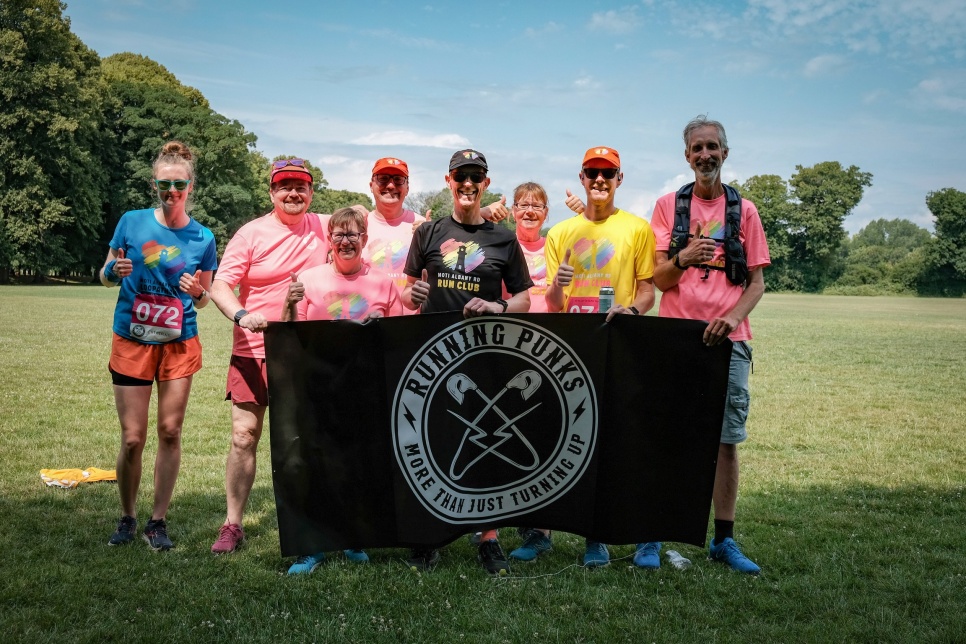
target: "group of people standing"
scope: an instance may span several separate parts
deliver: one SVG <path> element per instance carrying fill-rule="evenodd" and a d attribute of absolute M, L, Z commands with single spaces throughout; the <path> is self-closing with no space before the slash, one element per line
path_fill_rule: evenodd
<path fill-rule="evenodd" d="M 180 437 L 192 377 L 201 367 L 201 346 L 197 337 L 196 312 L 210 301 L 235 324 L 226 391 L 231 406 L 232 434 L 226 469 L 227 513 L 211 552 L 233 553 L 244 541 L 243 514 L 254 482 L 257 447 L 269 401 L 263 332 L 271 320 L 354 319 L 461 310 L 466 317 L 531 312 L 564 312 L 642 315 L 654 306 L 654 285 L 663 292 L 659 316 L 708 320 L 703 340 L 710 346 L 729 338 L 734 341 L 726 409 L 713 492 L 714 530 L 709 557 L 744 573 L 758 574 L 760 568 L 742 553 L 733 537 L 738 481 L 737 445 L 746 438 L 751 335 L 747 317 L 765 292 L 762 270 L 771 260 L 755 204 L 745 200 L 732 205 L 720 174 L 729 149 L 722 124 L 698 116 L 684 129 L 685 157 L 694 172 L 694 184 L 659 198 L 650 223 L 615 206 L 615 193 L 623 181 L 619 153 L 610 147 L 593 147 L 584 154 L 579 175 L 586 201 L 568 193 L 565 204 L 576 213 L 540 236 L 549 212 L 549 197 L 541 185 L 529 181 L 515 188 L 510 210 L 500 202 L 484 208 L 480 203 L 490 182 L 487 159 L 478 150 L 461 150 L 452 155 L 445 181 L 453 197 L 453 213 L 434 220 L 403 208 L 409 188 L 409 166 L 398 158 L 382 158 L 374 164 L 370 185 L 376 206 L 372 213 L 357 205 L 325 216 L 309 212 L 315 179 L 301 158 L 275 161 L 269 182 L 273 211 L 244 225 L 230 240 L 218 266 L 213 235 L 186 213 L 195 175 L 190 151 L 178 141 L 167 144 L 152 166 L 160 207 L 126 213 L 118 225 L 100 279 L 107 287 L 120 284 L 110 365 L 122 435 L 117 471 L 123 513 L 110 545 L 132 542 L 137 533 L 136 506 L 152 383 L 158 381 L 158 452 L 155 467 L 155 500 L 142 536 L 155 551 L 173 548 L 164 520 L 180 465 Z M 509 560 L 531 561 L 552 548 L 552 534 L 544 528 L 520 528 L 522 545 L 504 556 L 495 526 L 476 535 L 480 564 L 492 574 L 510 571 Z M 641 568 L 659 568 L 661 543 L 638 543 L 632 561 Z M 610 563 L 609 546 L 588 539 L 583 562 L 589 568 Z M 430 570 L 441 558 L 436 549 L 415 549 L 408 562 L 415 569 Z M 734 231 L 747 272 L 735 280 L 727 236 Z M 289 574 L 309 573 L 325 560 L 324 552 L 298 557 Z M 598 292 L 604 283 L 614 289 L 614 306 L 600 312 Z M 517 234 L 495 223 L 513 212 Z M 352 562 L 369 561 L 364 550 L 343 551 Z M 689 222 L 681 224 L 682 202 Z M 740 226 L 731 222 L 740 207 Z"/>

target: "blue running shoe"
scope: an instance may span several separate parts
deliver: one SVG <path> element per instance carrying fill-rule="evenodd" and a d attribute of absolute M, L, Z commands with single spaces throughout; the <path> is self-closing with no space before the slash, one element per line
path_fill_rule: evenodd
<path fill-rule="evenodd" d="M 345 549 L 343 552 L 347 560 L 353 563 L 369 563 L 369 558 L 367 554 L 364 550 L 354 549 Z"/>
<path fill-rule="evenodd" d="M 610 563 L 609 554 L 606 544 L 594 541 L 587 540 L 585 554 L 583 558 L 583 565 L 588 568 L 601 567 L 606 566 Z"/>
<path fill-rule="evenodd" d="M 509 556 L 514 559 L 521 561 L 528 562 L 535 560 L 539 555 L 552 549 L 552 541 L 550 537 L 537 529 L 530 528 L 523 531 L 521 536 L 523 536 L 524 540 L 520 547 L 510 552 Z"/>
<path fill-rule="evenodd" d="M 649 542 L 638 544 L 633 559 L 634 565 L 641 568 L 652 569 L 658 569 L 660 566 L 660 558 L 661 542 Z"/>
<path fill-rule="evenodd" d="M 756 575 L 760 574 L 760 567 L 744 555 L 735 541 L 730 537 L 725 539 L 722 543 L 716 544 L 714 540 L 711 541 L 710 546 L 709 558 L 713 561 L 724 563 L 730 566 L 733 570 L 747 574 Z"/>
<path fill-rule="evenodd" d="M 313 555 L 307 555 L 301 556 L 292 564 L 288 570 L 288 575 L 308 574 L 312 572 L 324 562 L 325 558 L 325 554 L 321 552 Z"/>

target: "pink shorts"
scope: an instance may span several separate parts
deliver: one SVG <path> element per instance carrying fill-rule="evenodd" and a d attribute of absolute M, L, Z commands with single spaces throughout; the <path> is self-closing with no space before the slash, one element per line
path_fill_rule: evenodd
<path fill-rule="evenodd" d="M 231 355 L 226 388 L 226 400 L 230 400 L 236 403 L 249 403 L 261 406 L 268 406 L 267 372 L 265 359 Z"/>
<path fill-rule="evenodd" d="M 174 380 L 190 376 L 202 369 L 202 348 L 199 337 L 195 336 L 183 342 L 171 342 L 163 344 L 146 344 L 124 338 L 115 333 L 112 340 L 112 349 L 109 364 L 109 370 L 136 380 L 144 381 L 148 384 L 155 380 L 160 381 Z"/>

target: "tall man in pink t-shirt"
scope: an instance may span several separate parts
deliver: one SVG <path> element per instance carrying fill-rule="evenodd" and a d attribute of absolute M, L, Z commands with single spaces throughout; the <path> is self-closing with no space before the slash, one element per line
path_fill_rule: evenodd
<path fill-rule="evenodd" d="M 699 115 L 684 128 L 685 154 L 695 177 L 690 205 L 690 236 L 683 247 L 671 257 L 672 238 L 675 222 L 676 192 L 665 195 L 656 202 L 651 224 L 656 238 L 656 265 L 653 282 L 663 292 L 658 316 L 708 320 L 703 339 L 708 346 L 716 345 L 728 338 L 733 342 L 730 376 L 713 493 L 715 535 L 710 544 L 710 557 L 740 572 L 757 575 L 761 569 L 744 555 L 733 538 L 739 475 L 737 445 L 748 437 L 745 428 L 749 403 L 748 378 L 752 355 L 748 340 L 752 338 L 748 317 L 764 293 L 763 268 L 770 265 L 770 256 L 758 211 L 752 202 L 741 199 L 739 239 L 748 269 L 747 277 L 742 284 L 733 284 L 725 273 L 726 191 L 721 179 L 721 170 L 729 151 L 724 126 Z M 656 568 L 660 565 L 660 543 L 640 544 L 634 562 L 641 567 Z"/>
<path fill-rule="evenodd" d="M 322 218 L 316 214 L 307 212 L 312 200 L 314 179 L 301 158 L 275 161 L 271 174 L 270 189 L 273 211 L 244 225 L 229 241 L 211 289 L 211 298 L 224 315 L 236 323 L 225 398 L 232 401 L 232 437 L 226 468 L 227 517 L 211 550 L 215 554 L 233 552 L 244 540 L 242 519 L 255 477 L 256 452 L 268 403 L 268 395 L 263 332 L 269 321 L 280 320 L 282 302 L 286 297 L 292 274 L 325 263 L 328 250 Z"/>
<path fill-rule="evenodd" d="M 409 172 L 407 163 L 399 158 L 388 157 L 377 160 L 373 167 L 370 186 L 376 208 L 368 215 L 368 243 L 363 249 L 363 257 L 375 268 L 390 276 L 401 293 L 409 281 L 402 269 L 404 269 L 415 227 L 426 220 L 418 214 L 403 207 L 409 191 Z M 403 309 L 408 314 L 417 313 L 408 309 Z"/>

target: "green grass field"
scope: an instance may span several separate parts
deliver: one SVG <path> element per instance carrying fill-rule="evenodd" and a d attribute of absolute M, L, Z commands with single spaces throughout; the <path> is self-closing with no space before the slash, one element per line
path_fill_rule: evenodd
<path fill-rule="evenodd" d="M 681 642 L 964 642 L 966 631 L 966 300 L 766 295 L 752 317 L 755 355 L 749 439 L 741 448 L 742 474 L 736 538 L 764 570 L 760 578 L 745 577 L 706 560 L 704 552 L 692 546 L 672 545 L 695 563 L 689 570 L 638 571 L 630 565 L 631 546 L 612 547 L 613 565 L 593 572 L 578 567 L 583 541 L 574 535 L 555 534 L 555 549 L 533 564 L 515 566 L 511 578 L 490 579 L 475 562 L 475 551 L 462 539 L 444 549 L 442 564 L 433 573 L 418 575 L 404 566 L 405 550 L 375 550 L 369 566 L 352 566 L 337 556 L 311 576 L 290 579 L 279 553 L 267 439 L 262 441 L 258 476 L 246 519 L 247 547 L 231 556 L 214 557 L 208 552 L 224 514 L 224 466 L 229 434 L 229 405 L 222 400 L 231 326 L 212 306 L 200 313 L 206 367 L 196 376 L 185 425 L 181 474 L 168 518 L 175 551 L 153 554 L 142 541 L 119 549 L 105 546 L 120 511 L 115 486 L 101 482 L 66 491 L 42 486 L 38 470 L 57 467 L 113 467 L 120 439 L 107 364 L 115 292 L 96 286 L 0 287 L 0 521 L 0 637 L 4 641 L 294 641 Z M 150 510 L 154 446 L 150 430 L 138 513 L 142 524 Z M 507 551 L 519 544 L 515 531 L 505 530 L 502 541 Z M 644 491 L 627 490 L 628 512 Z"/>

